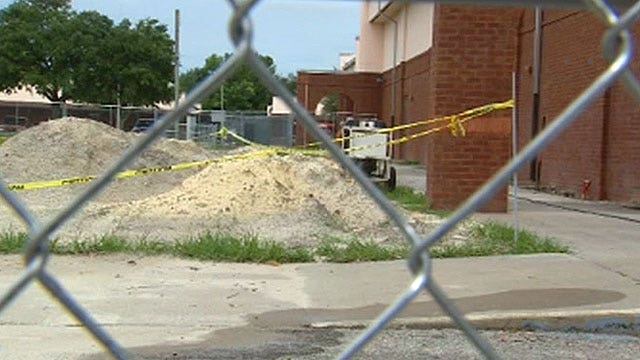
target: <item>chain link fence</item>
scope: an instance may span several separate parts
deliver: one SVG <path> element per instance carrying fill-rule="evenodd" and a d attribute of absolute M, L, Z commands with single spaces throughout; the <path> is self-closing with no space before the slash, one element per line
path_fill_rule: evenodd
<path fill-rule="evenodd" d="M 217 111 L 203 111 L 187 117 L 187 121 L 182 124 L 184 128 L 178 136 L 182 139 L 189 139 L 215 147 L 235 147 L 243 144 L 231 137 L 220 136 L 221 129 L 226 129 L 253 143 L 270 146 L 280 146 L 289 147 L 295 144 L 294 131 L 294 120 L 292 116 L 268 116 L 261 113 L 231 112 L 219 110 Z"/>
<path fill-rule="evenodd" d="M 226 128 L 243 137 L 257 144 L 279 146 L 294 146 L 293 116 L 268 116 L 260 112 L 230 112 L 222 110 L 196 110 L 183 117 L 179 121 L 177 135 L 175 128 L 171 128 L 164 132 L 165 137 L 192 140 L 216 147 L 235 147 L 239 145 L 237 141 L 222 138 L 216 134 L 223 128 Z M 26 104 L 16 103 L 14 104 L 0 104 L 0 136 L 10 136 L 23 129 L 34 126 L 42 122 L 67 116 L 90 119 L 117 127 L 119 123 L 122 130 L 131 131 L 138 123 L 140 119 L 147 122 L 153 123 L 169 111 L 150 107 L 119 107 L 115 105 L 73 104 L 67 104 L 63 107 L 60 103 L 36 103 Z"/>
<path fill-rule="evenodd" d="M 4 126 L 13 131 L 17 131 L 29 127 L 34 126 L 42 122 L 63 117 L 65 116 L 92 119 L 116 127 L 120 116 L 121 128 L 127 131 L 131 129 L 139 118 L 156 118 L 162 115 L 162 111 L 149 107 L 135 107 L 123 106 L 118 109 L 118 105 L 76 104 L 46 103 L 31 102 L 33 103 L 10 102 L 0 103 L 0 126 Z"/>
<path fill-rule="evenodd" d="M 487 358 L 494 359 L 498 357 L 492 346 L 470 324 L 438 285 L 431 272 L 431 261 L 428 250 L 458 223 L 477 210 L 505 185 L 516 171 L 529 162 L 568 127 L 581 113 L 619 79 L 623 80 L 628 90 L 636 99 L 640 101 L 640 83 L 629 68 L 633 55 L 633 44 L 629 29 L 640 15 L 640 2 L 614 1 L 617 5 L 626 5 L 626 12 L 620 16 L 612 5 L 603 0 L 565 1 L 522 0 L 517 2 L 505 0 L 481 1 L 446 0 L 441 3 L 464 3 L 476 5 L 509 5 L 565 7 L 585 7 L 597 14 L 608 27 L 603 40 L 604 55 L 609 64 L 605 71 L 595 78 L 589 87 L 568 105 L 563 112 L 518 154 L 437 228 L 427 236 L 420 236 L 387 198 L 331 140 L 306 110 L 295 101 L 294 97 L 273 75 L 257 56 L 253 44 L 251 12 L 258 1 L 252 0 L 228 0 L 234 10 L 229 29 L 235 48 L 234 54 L 220 67 L 191 91 L 175 110 L 160 117 L 158 123 L 81 194 L 63 210 L 46 223 L 41 223 L 15 194 L 8 190 L 6 183 L 0 179 L 0 193 L 6 202 L 26 224 L 29 230 L 29 241 L 24 250 L 25 267 L 23 273 L 0 294 L 0 317 L 12 301 L 19 301 L 22 293 L 29 284 L 38 282 L 64 307 L 117 359 L 127 359 L 127 353 L 115 338 L 105 331 L 63 286 L 47 266 L 50 254 L 49 243 L 54 232 L 69 221 L 90 200 L 112 181 L 117 173 L 121 171 L 177 121 L 187 116 L 190 109 L 219 87 L 243 64 L 248 64 L 274 95 L 280 96 L 293 111 L 301 124 L 315 137 L 320 140 L 340 165 L 344 167 L 377 203 L 413 246 L 408 261 L 408 269 L 414 277 L 405 290 L 366 330 L 345 349 L 339 358 L 350 358 L 371 340 L 415 298 L 423 292 L 429 293 L 447 315 L 461 328 L 468 339 Z M 249 121 L 242 125 L 251 132 L 257 133 L 259 129 Z"/>

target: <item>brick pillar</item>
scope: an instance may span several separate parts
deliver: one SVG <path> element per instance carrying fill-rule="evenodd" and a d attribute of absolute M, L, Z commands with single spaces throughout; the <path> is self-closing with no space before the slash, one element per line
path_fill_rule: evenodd
<path fill-rule="evenodd" d="M 466 137 L 453 137 L 450 133 L 442 132 L 428 138 L 427 157 L 427 197 L 431 200 L 431 204 L 435 209 L 454 210 L 459 206 L 483 184 L 501 167 L 507 162 L 510 156 L 511 146 L 510 132 L 511 121 L 509 117 L 488 117 L 470 120 L 465 127 L 467 131 Z M 507 188 L 506 185 L 480 212 L 507 212 Z"/>

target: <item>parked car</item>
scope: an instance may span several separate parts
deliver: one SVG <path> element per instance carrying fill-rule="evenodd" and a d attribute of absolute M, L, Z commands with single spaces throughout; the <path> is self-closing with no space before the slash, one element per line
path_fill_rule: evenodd
<path fill-rule="evenodd" d="M 20 125 L 0 124 L 0 132 L 5 133 L 15 133 L 25 129 L 25 126 Z"/>
<path fill-rule="evenodd" d="M 134 126 L 131 131 L 131 132 L 138 133 L 143 133 L 145 132 L 153 126 L 155 122 L 155 119 L 151 118 L 139 118 L 134 125 Z"/>
<path fill-rule="evenodd" d="M 16 117 L 11 115 L 7 115 L 0 123 L 0 132 L 12 134 L 20 131 L 25 129 L 27 122 L 27 118 L 22 116 Z"/>

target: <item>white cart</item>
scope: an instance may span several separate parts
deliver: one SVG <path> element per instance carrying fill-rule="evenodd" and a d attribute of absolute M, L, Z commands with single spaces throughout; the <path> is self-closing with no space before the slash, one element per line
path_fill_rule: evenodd
<path fill-rule="evenodd" d="M 396 169 L 390 165 L 391 155 L 391 147 L 387 144 L 391 139 L 389 134 L 381 134 L 377 132 L 385 127 L 384 123 L 375 118 L 347 118 L 342 128 L 342 147 L 349 157 L 353 159 L 363 172 L 377 182 L 385 182 L 389 190 L 392 191 L 396 188 Z"/>

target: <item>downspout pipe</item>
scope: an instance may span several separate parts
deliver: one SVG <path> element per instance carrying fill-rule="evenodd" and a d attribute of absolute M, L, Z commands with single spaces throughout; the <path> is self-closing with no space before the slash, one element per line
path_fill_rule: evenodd
<path fill-rule="evenodd" d="M 532 74 L 533 72 L 532 101 L 533 105 L 532 112 L 532 139 L 537 135 L 540 130 L 540 84 L 541 76 L 542 44 L 542 32 L 543 12 L 540 6 L 535 8 L 535 23 L 533 45 L 533 65 Z M 530 179 L 534 181 L 538 187 L 539 185 L 540 170 L 539 167 L 538 158 L 536 157 L 532 162 L 531 166 Z"/>
<path fill-rule="evenodd" d="M 391 99 L 392 97 L 391 106 L 391 113 L 390 126 L 395 128 L 396 124 L 395 117 L 396 119 L 396 86 L 397 78 L 396 80 L 397 56 L 398 32 L 398 22 L 394 19 L 386 14 L 382 10 L 381 2 L 382 1 L 378 0 L 378 13 L 384 18 L 389 21 L 391 21 L 394 25 L 393 56 L 392 60 L 393 64 L 392 69 L 392 76 Z M 394 148 L 392 145 L 391 150 L 391 156 L 393 159 L 394 153 Z"/>

